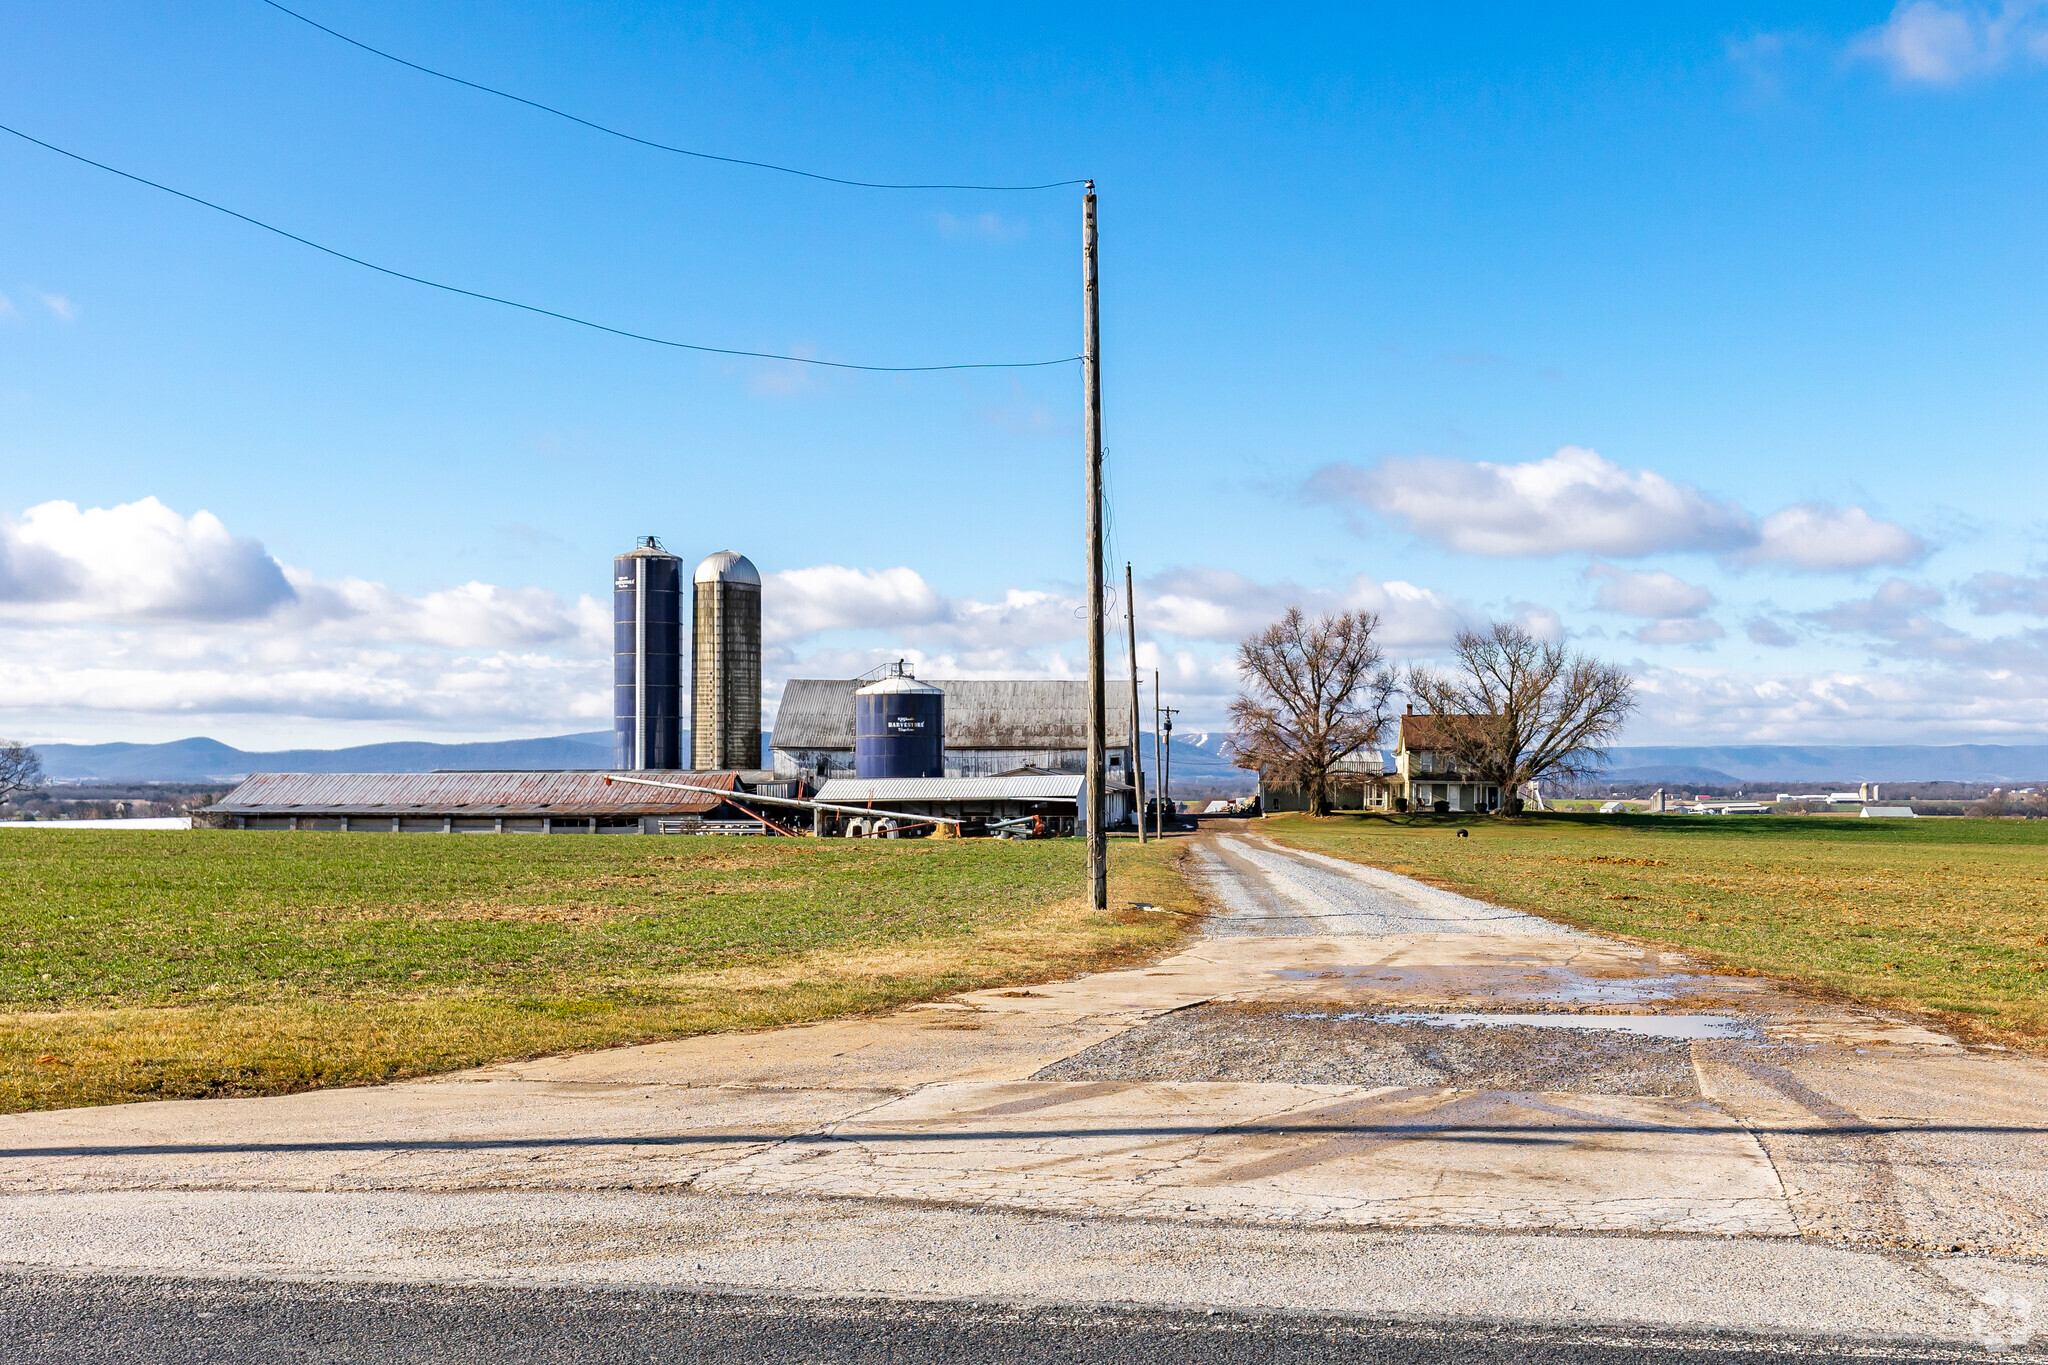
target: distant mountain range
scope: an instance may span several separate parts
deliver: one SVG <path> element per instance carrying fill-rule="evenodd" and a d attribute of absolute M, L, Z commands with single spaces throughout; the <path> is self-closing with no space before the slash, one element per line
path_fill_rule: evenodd
<path fill-rule="evenodd" d="M 463 744 L 396 742 L 332 749 L 244 751 L 205 737 L 157 744 L 36 745 L 49 779 L 64 782 L 232 782 L 252 772 L 422 772 L 438 770 L 608 769 L 612 764 L 612 736 L 608 730 L 539 738 Z M 1955 745 L 1951 746 L 1678 746 L 1619 747 L 1609 750 L 1606 777 L 1612 781 L 1715 785 L 1738 783 L 1819 784 L 1900 781 L 2019 782 L 2048 780 L 2048 746 Z M 1230 736 L 1221 732 L 1184 732 L 1173 739 L 1172 760 L 1176 780 L 1249 783 L 1251 777 L 1223 751 Z M 1144 737 L 1142 759 L 1148 774 L 1154 767 L 1150 735 Z M 763 734 L 763 765 L 769 764 L 769 735 Z"/>
<path fill-rule="evenodd" d="M 36 746 L 49 780 L 69 783 L 234 782 L 253 772 L 427 772 L 439 769 L 480 770 L 610 769 L 613 762 L 612 733 L 599 731 L 539 738 L 478 743 L 393 742 L 334 749 L 244 751 L 206 737 L 156 744 L 114 743 L 91 745 L 49 744 Z M 1250 775 L 1232 766 L 1219 749 L 1228 736 L 1217 733 L 1176 736 L 1171 749 L 1176 779 L 1249 782 Z M 771 764 L 770 735 L 763 733 L 763 766 Z M 1145 737 L 1143 761 L 1148 773 L 1152 767 L 1150 736 Z"/>
<path fill-rule="evenodd" d="M 234 782 L 253 772 L 425 772 L 437 769 L 517 770 L 611 768 L 613 757 L 611 732 L 603 731 L 544 738 L 463 744 L 396 742 L 341 748 L 256 752 L 240 750 L 206 737 L 156 744 L 115 743 L 92 745 L 51 744 L 35 746 L 49 780 L 64 782 Z"/>

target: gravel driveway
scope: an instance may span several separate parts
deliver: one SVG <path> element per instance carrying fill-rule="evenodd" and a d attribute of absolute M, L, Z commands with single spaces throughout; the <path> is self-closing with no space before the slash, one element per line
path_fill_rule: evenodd
<path fill-rule="evenodd" d="M 1290 850 L 1282 852 L 1248 838 L 1227 836 L 1194 851 L 1197 871 L 1224 912 L 1210 921 L 1208 932 L 1216 937 L 1444 934 L 1451 933 L 1577 936 L 1573 931 L 1529 915 L 1432 888 L 1408 878 L 1317 854 Z"/>

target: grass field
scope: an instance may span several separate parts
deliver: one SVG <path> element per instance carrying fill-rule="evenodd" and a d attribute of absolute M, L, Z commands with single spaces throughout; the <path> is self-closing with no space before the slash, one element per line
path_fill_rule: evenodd
<path fill-rule="evenodd" d="M 1974 1035 L 2048 1051 L 2048 821 L 1964 820 L 1871 821 L 1814 817 L 1677 817 L 1548 815 L 1509 821 L 1480 817 L 1272 817 L 1257 826 L 1284 844 L 1363 862 L 1589 929 L 1693 951 L 1727 968 L 1820 984 L 1866 1001 L 1933 1015 Z"/>
<path fill-rule="evenodd" d="M 1111 914 L 1096 916 L 1079 900 L 1085 851 L 1078 842 L 781 840 L 9 830 L 0 832 L 0 1112 L 152 1098 L 264 1094 L 392 1079 L 520 1056 L 827 1017 L 1000 983 L 1037 980 L 1142 957 L 1175 943 L 1198 907 L 1173 866 L 1178 848 L 1113 844 Z M 1174 913 L 1134 911 L 1140 901 Z"/>

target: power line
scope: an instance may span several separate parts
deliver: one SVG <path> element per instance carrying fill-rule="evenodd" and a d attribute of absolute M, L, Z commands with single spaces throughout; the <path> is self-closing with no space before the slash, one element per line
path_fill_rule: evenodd
<path fill-rule="evenodd" d="M 617 129 L 540 102 L 417 63 L 351 37 L 272 0 L 260 0 L 264 4 L 319 31 L 370 54 L 421 73 L 540 111 L 604 134 L 656 150 L 697 159 L 768 170 L 814 180 L 853 187 L 893 190 L 948 190 L 1002 192 L 1027 192 L 1086 184 L 1082 178 L 1026 185 L 939 184 L 870 182 L 848 179 L 761 161 L 711 153 L 670 145 Z"/>
<path fill-rule="evenodd" d="M 431 280 L 371 262 L 317 242 L 219 204 L 145 178 L 52 144 L 1 123 L 0 130 L 67 158 L 236 219 L 332 257 L 390 277 L 450 293 L 551 318 L 625 338 L 671 348 L 710 354 L 773 360 L 848 370 L 901 373 L 989 369 L 1040 368 L 1076 362 L 1080 356 L 1021 362 L 983 362 L 928 365 L 867 365 L 683 342 L 630 331 L 542 307 Z"/>

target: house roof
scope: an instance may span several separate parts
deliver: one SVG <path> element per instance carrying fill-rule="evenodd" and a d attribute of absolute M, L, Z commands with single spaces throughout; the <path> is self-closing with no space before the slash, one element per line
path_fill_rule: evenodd
<path fill-rule="evenodd" d="M 1087 747 L 1087 684 L 1078 680 L 930 680 L 945 693 L 944 745 L 950 749 L 1057 750 Z M 775 749 L 852 749 L 854 744 L 854 693 L 863 685 L 855 680 L 796 680 L 786 682 L 774 724 L 772 742 Z M 1126 746 L 1130 729 L 1128 688 L 1111 684 L 1107 700 L 1109 745 L 1114 748 Z"/>
<path fill-rule="evenodd" d="M 254 774 L 210 810 L 228 814 L 313 814 L 509 816 L 571 818 L 703 814 L 724 803 L 720 795 L 621 784 L 607 785 L 604 771 L 536 771 L 403 774 Z M 728 791 L 737 789 L 738 778 L 732 773 L 663 772 L 643 774 Z"/>
<path fill-rule="evenodd" d="M 1439 720 L 1431 715 L 1408 714 L 1401 717 L 1398 744 L 1399 748 L 1412 751 L 1441 749 L 1449 746 L 1449 741 Z M 1486 716 L 1473 715 L 1454 717 L 1460 720 L 1483 720 Z"/>

